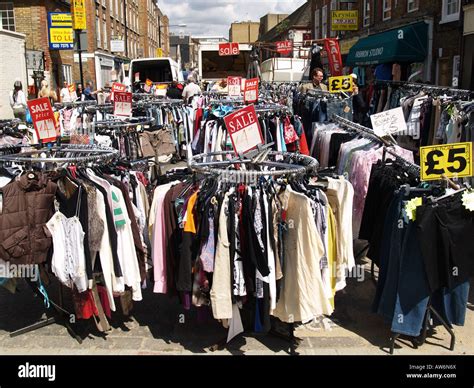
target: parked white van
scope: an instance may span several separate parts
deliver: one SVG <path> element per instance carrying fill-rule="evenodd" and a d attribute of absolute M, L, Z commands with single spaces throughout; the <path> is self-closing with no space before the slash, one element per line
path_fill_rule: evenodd
<path fill-rule="evenodd" d="M 170 58 L 164 57 L 159 57 L 155 58 L 149 58 L 135 59 L 131 61 L 128 76 L 125 82 L 128 87 L 130 87 L 133 92 L 143 89 L 147 80 L 152 81 L 154 85 L 161 84 L 164 86 L 171 83 L 173 81 L 184 82 L 182 73 L 177 62 Z"/>

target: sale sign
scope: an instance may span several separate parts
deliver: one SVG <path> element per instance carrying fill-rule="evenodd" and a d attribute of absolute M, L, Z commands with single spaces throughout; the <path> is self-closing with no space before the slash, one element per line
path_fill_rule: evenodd
<path fill-rule="evenodd" d="M 247 79 L 245 83 L 244 100 L 245 103 L 250 103 L 257 102 L 258 100 L 258 96 L 259 82 L 258 78 L 254 78 L 252 79 Z"/>
<path fill-rule="evenodd" d="M 131 117 L 132 113 L 132 93 L 126 92 L 114 92 L 114 115 L 116 116 Z"/>
<path fill-rule="evenodd" d="M 277 43 L 276 41 L 276 46 L 277 52 L 283 55 L 287 55 L 291 53 L 293 50 L 293 42 L 291 41 L 278 41 Z"/>
<path fill-rule="evenodd" d="M 126 92 L 126 85 L 116 82 L 115 81 L 112 85 L 112 92 Z"/>
<path fill-rule="evenodd" d="M 227 79 L 228 91 L 228 95 L 231 97 L 239 97 L 241 94 L 241 87 L 242 77 L 228 77 Z"/>
<path fill-rule="evenodd" d="M 233 145 L 234 151 L 238 154 L 244 153 L 256 148 L 259 145 L 263 144 L 263 137 L 254 105 L 250 105 L 224 117 L 225 124 Z"/>
<path fill-rule="evenodd" d="M 338 39 L 334 38 L 324 38 L 324 44 L 325 50 L 327 54 L 331 75 L 332 76 L 338 76 L 342 75 L 342 60 L 340 48 L 339 44 Z"/>
<path fill-rule="evenodd" d="M 219 45 L 219 56 L 229 56 L 238 55 L 240 54 L 239 43 L 222 43 L 220 44 Z"/>
<path fill-rule="evenodd" d="M 49 99 L 50 98 L 45 97 L 43 98 L 27 101 L 27 105 L 29 109 L 32 119 L 35 130 L 39 141 L 44 142 L 52 142 L 56 141 L 57 135 L 56 126 L 56 122 Z"/>

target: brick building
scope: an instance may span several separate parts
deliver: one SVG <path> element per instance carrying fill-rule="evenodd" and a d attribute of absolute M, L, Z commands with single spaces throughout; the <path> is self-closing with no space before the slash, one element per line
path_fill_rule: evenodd
<path fill-rule="evenodd" d="M 232 23 L 229 32 L 229 41 L 231 42 L 246 43 L 256 42 L 259 36 L 259 32 L 260 22 L 245 21 L 247 22 L 236 22 Z"/>
<path fill-rule="evenodd" d="M 56 88 L 61 85 L 64 80 L 72 82 L 73 55 L 72 50 L 53 50 L 49 48 L 48 33 L 48 12 L 70 12 L 70 4 L 64 1 L 44 0 L 16 0 L 15 2 L 9 1 L 0 1 L 0 8 L 2 23 L 2 28 L 21 33 L 25 35 L 26 45 L 27 57 L 34 57 L 36 61 L 28 61 L 28 88 L 31 96 L 36 94 L 33 76 L 35 70 L 44 70 L 44 78 L 50 82 L 51 87 Z"/>
<path fill-rule="evenodd" d="M 157 49 L 160 48 L 163 50 L 163 56 L 169 56 L 170 49 L 169 44 L 169 21 L 167 16 L 163 14 L 156 4 L 156 1 L 152 0 L 139 0 L 139 12 L 140 38 L 141 48 L 143 52 L 141 56 L 146 57 L 153 57 L 157 56 Z"/>
<path fill-rule="evenodd" d="M 312 0 L 312 21 L 314 38 L 322 38 L 339 36 L 343 54 L 348 56 L 343 58 L 350 62 L 352 59 L 349 53 L 351 46 L 361 47 L 369 43 L 368 38 L 373 42 L 382 41 L 386 32 L 401 29 L 403 35 L 409 32 L 403 27 L 410 26 L 418 28 L 422 23 L 426 23 L 427 36 L 419 46 L 424 46 L 426 52 L 425 59 L 420 63 L 405 66 L 405 78 L 417 71 L 421 74 L 421 79 L 438 85 L 449 86 L 457 83 L 460 76 L 460 60 L 462 41 L 462 4 L 465 0 L 357 0 L 350 2 L 334 0 Z M 358 10 L 358 31 L 331 31 L 331 10 Z M 404 59 L 402 54 L 399 58 L 393 57 L 393 62 L 400 62 Z M 415 40 L 421 37 L 413 36 Z"/>

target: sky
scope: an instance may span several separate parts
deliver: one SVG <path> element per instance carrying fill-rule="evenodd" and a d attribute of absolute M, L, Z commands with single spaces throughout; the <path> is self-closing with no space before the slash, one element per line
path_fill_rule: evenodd
<path fill-rule="evenodd" d="M 186 27 L 170 27 L 171 32 L 178 33 L 183 30 L 185 35 L 219 35 L 228 38 L 228 34 L 231 23 L 237 21 L 259 21 L 261 17 L 268 13 L 286 13 L 290 14 L 307 1 L 305 0 L 280 0 L 276 1 L 270 0 L 251 1 L 243 0 L 158 0 L 158 4 L 161 10 L 169 17 L 170 25 L 181 24 L 186 24 Z"/>

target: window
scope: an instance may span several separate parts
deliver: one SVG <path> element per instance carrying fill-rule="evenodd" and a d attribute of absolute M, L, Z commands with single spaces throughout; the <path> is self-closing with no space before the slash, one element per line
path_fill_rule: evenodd
<path fill-rule="evenodd" d="M 108 49 L 108 36 L 106 20 L 104 18 L 103 23 L 103 33 L 104 49 Z"/>
<path fill-rule="evenodd" d="M 115 0 L 115 2 L 114 15 L 117 20 L 119 19 L 119 4 L 118 0 Z"/>
<path fill-rule="evenodd" d="M 320 37 L 320 9 L 317 9 L 315 12 L 315 20 L 314 24 L 315 28 L 314 35 L 314 39 L 319 39 Z"/>
<path fill-rule="evenodd" d="M 96 26 L 95 24 L 96 32 L 96 39 L 97 47 L 101 47 L 101 25 L 99 17 L 97 15 L 96 20 Z"/>
<path fill-rule="evenodd" d="M 327 13 L 327 5 L 326 5 L 322 7 L 322 38 L 327 38 L 327 22 L 328 18 Z"/>
<path fill-rule="evenodd" d="M 444 23 L 451 22 L 459 20 L 460 8 L 460 0 L 443 0 L 442 7 L 442 16 L 441 23 Z"/>
<path fill-rule="evenodd" d="M 383 21 L 385 21 L 391 19 L 391 12 L 392 4 L 392 0 L 383 0 Z"/>
<path fill-rule="evenodd" d="M 364 0 L 363 19 L 363 26 L 366 27 L 370 25 L 371 17 L 371 1 L 369 0 Z"/>
<path fill-rule="evenodd" d="M 70 65 L 62 65 L 63 81 L 65 81 L 70 85 L 73 83 L 72 78 L 72 66 Z"/>
<path fill-rule="evenodd" d="M 419 8 L 419 0 L 407 0 L 407 12 L 413 12 L 418 10 Z"/>
<path fill-rule="evenodd" d="M 14 12 L 13 3 L 11 2 L 0 2 L 0 28 L 1 28 L 6 30 L 15 31 L 15 25 Z"/>

